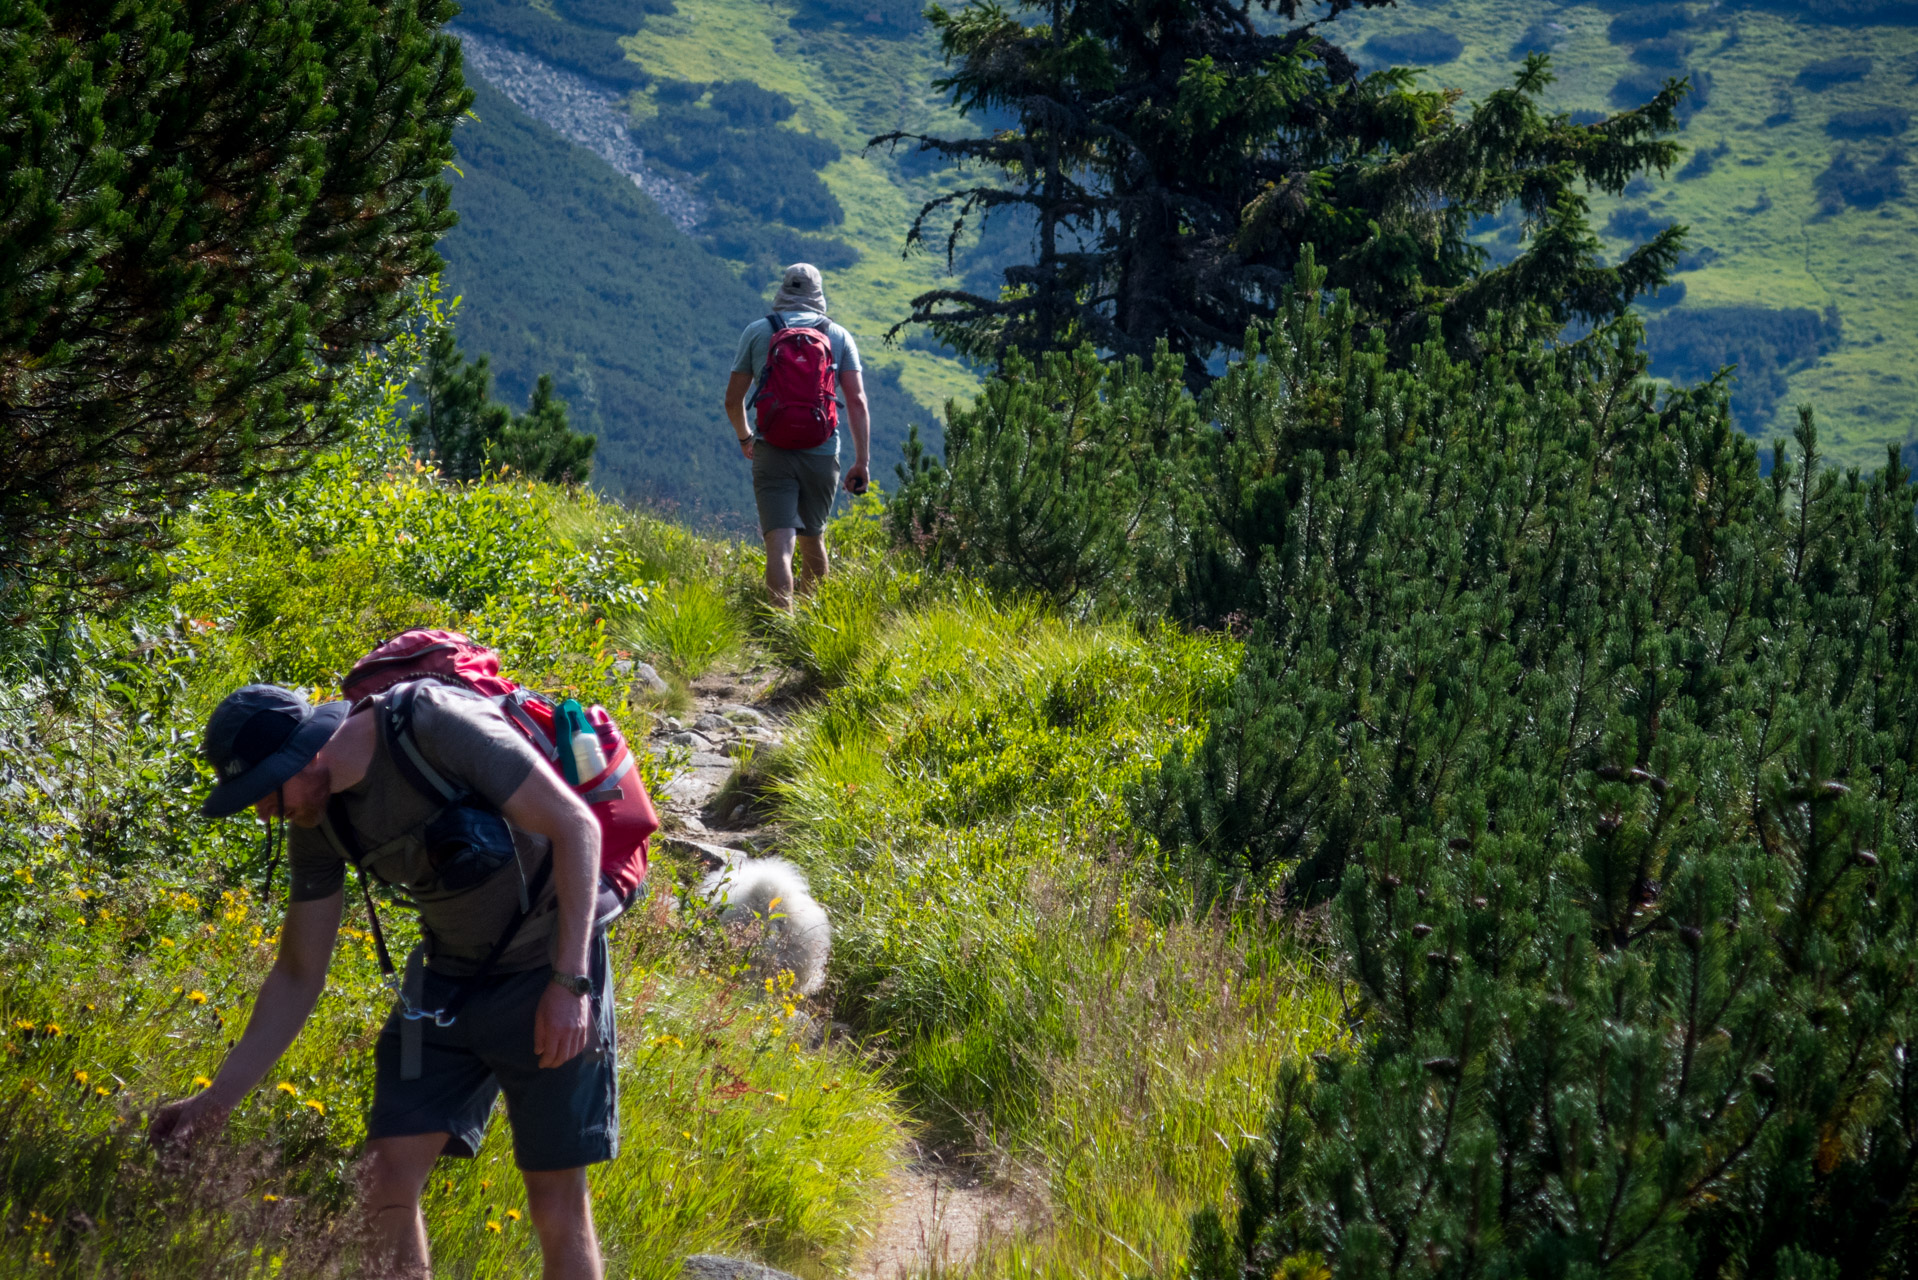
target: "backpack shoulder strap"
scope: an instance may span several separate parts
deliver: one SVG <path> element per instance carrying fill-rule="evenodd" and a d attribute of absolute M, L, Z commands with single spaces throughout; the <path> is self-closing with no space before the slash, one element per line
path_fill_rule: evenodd
<path fill-rule="evenodd" d="M 455 804 L 467 795 L 465 790 L 450 782 L 427 761 L 420 750 L 414 731 L 415 702 L 420 682 L 410 682 L 397 687 L 388 694 L 385 706 L 381 710 L 381 727 L 389 755 L 402 776 L 427 799 L 441 805 Z"/>
<path fill-rule="evenodd" d="M 774 336 L 787 327 L 781 316 L 776 311 L 768 314 L 766 318 L 768 322 L 770 334 Z"/>
<path fill-rule="evenodd" d="M 364 850 L 345 810 L 342 797 L 336 793 L 329 798 L 320 824 L 323 834 L 357 874 L 365 903 L 379 963 L 383 976 L 390 980 L 396 972 L 375 905 L 364 863 Z"/>

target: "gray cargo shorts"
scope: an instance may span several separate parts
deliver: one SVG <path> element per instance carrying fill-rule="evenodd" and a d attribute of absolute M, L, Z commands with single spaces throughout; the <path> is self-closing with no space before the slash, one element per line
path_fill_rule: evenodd
<path fill-rule="evenodd" d="M 444 1156 L 472 1158 L 481 1146 L 496 1098 L 504 1092 L 518 1167 L 533 1172 L 569 1169 L 613 1159 L 618 1145 L 616 1043 L 610 964 L 605 933 L 598 931 L 590 947 L 591 1021 L 585 1050 L 557 1068 L 540 1069 L 533 1047 L 535 1011 L 550 982 L 551 967 L 479 978 L 451 1027 L 423 1021 L 422 1074 L 417 1081 L 400 1079 L 400 1016 L 396 1007 L 376 1040 L 374 1097 L 366 1128 L 369 1139 L 447 1132 Z M 427 970 L 421 1007 L 443 1008 L 460 982 Z"/>
<path fill-rule="evenodd" d="M 821 537 L 830 514 L 841 474 L 836 455 L 781 449 L 758 439 L 753 448 L 753 487 L 762 534 L 782 529 L 793 529 L 808 537 Z"/>

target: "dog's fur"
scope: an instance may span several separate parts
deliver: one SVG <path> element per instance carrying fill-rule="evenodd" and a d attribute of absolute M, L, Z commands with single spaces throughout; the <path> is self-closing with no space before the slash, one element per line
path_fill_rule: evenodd
<path fill-rule="evenodd" d="M 754 947 L 755 974 L 764 979 L 788 970 L 793 974 L 795 994 L 812 995 L 823 987 L 830 950 L 830 926 L 825 910 L 812 896 L 804 874 L 791 863 L 779 858 L 747 859 L 711 873 L 702 882 L 699 896 L 707 903 L 721 907 L 720 922 L 731 931 L 757 930 L 758 937 Z"/>

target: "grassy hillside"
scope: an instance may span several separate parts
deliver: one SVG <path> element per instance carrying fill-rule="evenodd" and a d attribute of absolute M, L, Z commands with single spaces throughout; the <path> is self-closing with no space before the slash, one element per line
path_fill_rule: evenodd
<path fill-rule="evenodd" d="M 931 1143 L 1011 1187 L 1032 1214 L 993 1242 L 984 1272 L 1118 1278 L 1181 1256 L 1190 1211 L 1227 1193 L 1233 1147 L 1259 1128 L 1277 1065 L 1337 1040 L 1339 1006 L 1288 921 L 1259 899 L 1201 913 L 1132 827 L 1127 791 L 1166 752 L 1193 741 L 1237 670 L 1236 640 L 1068 620 L 885 551 L 871 497 L 834 526 L 840 572 L 791 620 L 762 611 L 756 545 L 716 541 L 590 495 L 516 481 L 449 485 L 413 461 L 382 419 L 298 479 L 216 496 L 186 518 L 165 593 L 123 614 L 0 631 L 0 1224 L 0 1273 L 103 1277 L 328 1275 L 354 1266 L 351 1174 L 371 1090 L 369 1046 L 388 1005 L 355 903 L 315 1019 L 218 1141 L 183 1162 L 150 1149 L 140 1135 L 155 1103 L 205 1086 L 273 957 L 286 874 L 265 894 L 268 861 L 250 816 L 209 823 L 196 810 L 211 775 L 195 750 L 205 715 L 227 690 L 251 680 L 283 681 L 326 697 L 360 653 L 404 625 L 455 625 L 498 647 L 516 679 L 611 706 L 638 742 L 663 706 L 621 675 L 621 656 L 648 656 L 682 680 L 718 663 L 780 663 L 796 715 L 783 748 L 747 758 L 728 793 L 763 812 L 784 853 L 805 865 L 835 921 L 832 979 L 809 1012 L 852 1029 L 824 1048 L 796 1045 L 780 1008 L 741 978 L 740 956 L 700 912 L 675 908 L 696 868 L 661 855 L 650 905 L 616 927 L 623 1154 L 591 1175 L 611 1276 L 669 1278 L 690 1251 L 756 1256 L 816 1279 L 845 1272 L 876 1225 L 907 1138 Z M 439 1276 L 529 1275 L 536 1255 L 503 1124 L 474 1161 L 440 1165 L 424 1204 Z M 680 761 L 648 756 L 640 770 L 656 792 Z M 381 913 L 404 948 L 407 914 Z"/>
<path fill-rule="evenodd" d="M 1913 18 L 1909 5 L 1853 6 L 1843 26 L 1815 21 L 1825 7 L 1788 11 L 1727 5 L 1532 4 L 1516 0 L 1403 0 L 1395 10 L 1348 15 L 1334 25 L 1354 52 L 1430 58 L 1427 80 L 1482 95 L 1507 80 L 1527 49 L 1550 51 L 1559 79 L 1547 101 L 1565 112 L 1593 111 L 1638 100 L 1665 75 L 1693 73 L 1706 91 L 1680 137 L 1691 151 L 1679 171 L 1594 207 L 1610 247 L 1621 252 L 1650 228 L 1678 221 L 1693 229 L 1676 309 L 1648 308 L 1656 371 L 1696 379 L 1719 359 L 1780 353 L 1783 370 L 1776 388 L 1763 367 L 1747 367 L 1735 405 L 1742 426 L 1766 439 L 1788 433 L 1798 402 L 1814 403 L 1834 462 L 1879 466 L 1887 444 L 1918 440 L 1918 198 L 1905 157 L 1918 64 L 1918 27 L 1858 21 L 1880 14 Z M 1847 200 L 1832 168 L 1844 158 L 1871 181 L 1853 179 Z M 1404 40 L 1432 30 L 1457 37 L 1460 48 L 1448 61 L 1444 41 Z M 1841 338 L 1820 329 L 1828 308 L 1834 308 Z M 1483 241 L 1496 252 L 1507 228 L 1488 228 Z"/>

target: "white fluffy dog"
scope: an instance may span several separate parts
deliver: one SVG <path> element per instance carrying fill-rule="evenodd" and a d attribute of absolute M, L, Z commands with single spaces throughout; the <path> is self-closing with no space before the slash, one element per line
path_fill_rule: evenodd
<path fill-rule="evenodd" d="M 813 898 L 803 872 L 783 858 L 746 859 L 708 874 L 701 884 L 700 898 L 721 908 L 720 923 L 731 931 L 757 927 L 761 931 L 755 949 L 755 970 L 761 977 L 772 977 L 785 970 L 793 973 L 795 994 L 811 995 L 823 987 L 830 950 L 830 925 L 824 908 Z"/>

